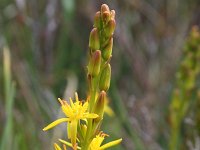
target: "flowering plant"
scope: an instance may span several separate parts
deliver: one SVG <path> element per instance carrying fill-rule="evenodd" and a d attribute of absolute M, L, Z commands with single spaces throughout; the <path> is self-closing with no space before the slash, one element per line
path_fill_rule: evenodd
<path fill-rule="evenodd" d="M 110 60 L 112 55 L 113 39 L 113 35 L 115 28 L 116 24 L 115 19 L 115 11 L 110 9 L 106 4 L 101 5 L 101 10 L 96 13 L 94 21 L 94 27 L 90 33 L 89 42 L 89 62 L 87 67 L 88 71 L 87 75 L 89 86 L 89 93 L 86 100 L 79 100 L 77 92 L 75 94 L 75 103 L 70 97 L 70 105 L 64 100 L 58 99 L 61 105 L 62 110 L 66 117 L 58 119 L 47 126 L 43 129 L 45 131 L 52 128 L 60 123 L 67 122 L 68 137 L 69 141 L 58 139 L 63 145 L 64 150 L 66 150 L 68 145 L 75 150 L 79 149 L 84 150 L 103 150 L 120 143 L 122 139 L 115 140 L 106 144 L 102 144 L 104 138 L 109 135 L 103 133 L 100 129 L 105 111 L 107 107 L 108 108 L 106 100 L 107 100 L 107 92 L 110 86 L 111 72 Z M 59 145 L 55 143 L 53 147 L 57 150 L 63 150 Z"/>

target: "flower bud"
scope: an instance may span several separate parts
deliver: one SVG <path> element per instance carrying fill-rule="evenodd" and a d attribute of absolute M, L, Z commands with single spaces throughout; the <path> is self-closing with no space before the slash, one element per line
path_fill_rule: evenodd
<path fill-rule="evenodd" d="M 95 111 L 93 112 L 99 116 L 99 117 L 95 119 L 95 122 L 97 122 L 101 121 L 103 117 L 105 104 L 106 100 L 106 92 L 105 91 L 101 91 L 96 102 L 95 106 L 93 111 Z"/>
<path fill-rule="evenodd" d="M 90 34 L 89 43 L 89 48 L 93 51 L 98 50 L 100 47 L 100 42 L 99 38 L 98 29 L 97 28 L 93 28 Z"/>
<path fill-rule="evenodd" d="M 103 11 L 102 18 L 104 25 L 106 25 L 110 19 L 110 12 L 109 11 L 105 11 L 104 13 Z"/>
<path fill-rule="evenodd" d="M 103 70 L 101 74 L 100 80 L 99 83 L 99 88 L 102 92 L 103 90 L 106 91 L 108 90 L 110 86 L 111 72 L 111 68 L 110 64 L 107 64 Z"/>
<path fill-rule="evenodd" d="M 94 20 L 94 27 L 99 28 L 100 28 L 101 20 L 101 14 L 99 10 L 95 15 Z"/>
<path fill-rule="evenodd" d="M 81 124 L 81 130 L 84 137 L 85 137 L 87 129 L 87 126 L 85 124 Z"/>
<path fill-rule="evenodd" d="M 114 38 L 110 38 L 107 45 L 106 44 L 105 48 L 102 49 L 102 55 L 103 59 L 107 61 L 112 55 L 113 39 Z"/>
<path fill-rule="evenodd" d="M 108 12 L 110 11 L 108 5 L 106 4 L 102 4 L 101 7 L 101 11 L 102 15 L 105 11 L 109 11 Z"/>
<path fill-rule="evenodd" d="M 110 13 L 111 19 L 114 19 L 115 21 L 115 10 L 111 10 Z"/>
<path fill-rule="evenodd" d="M 104 30 L 105 31 L 105 35 L 108 37 L 112 36 L 113 33 L 115 29 L 116 23 L 114 19 L 110 19 L 107 25 Z"/>
<path fill-rule="evenodd" d="M 101 51 L 100 50 L 96 50 L 92 55 L 89 62 L 88 66 L 88 70 L 89 76 L 90 74 L 93 78 L 94 77 L 98 75 L 100 71 L 101 61 Z"/>

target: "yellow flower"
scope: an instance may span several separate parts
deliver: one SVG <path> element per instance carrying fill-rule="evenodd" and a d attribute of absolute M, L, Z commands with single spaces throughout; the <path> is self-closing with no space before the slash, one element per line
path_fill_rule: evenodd
<path fill-rule="evenodd" d="M 105 137 L 106 135 L 107 137 L 107 135 L 101 132 L 92 140 L 91 144 L 90 142 L 89 150 L 103 150 L 118 144 L 123 140 L 121 139 L 115 140 L 111 142 L 105 144 L 101 146 L 102 143 Z"/>
<path fill-rule="evenodd" d="M 77 126 L 79 121 L 82 120 L 86 120 L 88 118 L 96 118 L 99 116 L 96 114 L 87 112 L 88 106 L 88 101 L 87 101 L 84 103 L 80 101 L 79 101 L 77 93 L 75 93 L 76 102 L 73 103 L 72 99 L 70 97 L 70 105 L 65 101 L 60 99 L 60 98 L 58 99 L 61 104 L 62 111 L 63 111 L 67 118 L 62 118 L 57 120 L 53 122 L 43 129 L 43 131 L 49 130 L 50 129 L 63 122 L 68 122 L 68 129 L 69 133 L 68 134 L 68 138 L 71 139 L 71 142 L 73 146 L 76 144 L 77 132 Z"/>

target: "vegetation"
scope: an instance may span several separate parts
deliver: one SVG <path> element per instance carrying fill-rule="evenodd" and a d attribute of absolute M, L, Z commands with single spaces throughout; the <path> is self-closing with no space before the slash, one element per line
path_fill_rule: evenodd
<path fill-rule="evenodd" d="M 198 0 L 185 1 L 153 0 L 97 1 L 63 0 L 59 1 L 53 0 L 0 0 L 0 120 L 1 124 L 0 131 L 0 150 L 21 150 L 62 149 L 78 148 L 87 149 L 92 145 L 95 150 L 98 139 L 104 140 L 99 147 L 117 150 L 190 150 L 199 149 L 200 137 L 200 77 L 199 73 L 200 59 L 200 36 L 199 25 L 200 15 L 199 11 L 200 5 Z M 68 120 L 70 116 L 67 111 L 62 111 L 67 105 L 76 108 L 88 107 L 74 122 Z M 99 10 L 103 15 L 98 23 L 98 13 L 94 16 L 95 12 L 100 8 L 103 3 L 107 3 L 117 13 L 114 18 L 106 16 L 113 16 L 114 12 L 106 9 L 109 13 Z M 62 123 L 47 132 L 42 131 L 51 122 L 61 118 Z M 107 23 L 112 19 L 116 20 L 116 28 L 106 28 L 103 22 Z M 66 124 L 68 124 L 68 129 L 66 132 Z M 115 29 L 115 35 L 111 35 Z M 70 105 L 70 97 L 73 97 Z M 102 110 L 102 100 L 104 105 Z M 62 100 L 58 101 L 59 96 Z"/>

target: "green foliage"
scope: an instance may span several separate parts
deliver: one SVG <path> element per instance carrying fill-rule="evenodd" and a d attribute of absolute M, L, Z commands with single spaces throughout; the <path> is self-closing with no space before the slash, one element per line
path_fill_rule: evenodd
<path fill-rule="evenodd" d="M 186 43 L 185 44 L 185 48 L 183 52 L 183 57 L 181 62 L 180 67 L 176 75 L 176 86 L 173 92 L 172 99 L 170 107 L 170 119 L 171 135 L 169 139 L 169 149 L 172 150 L 179 150 L 180 146 L 184 139 L 180 139 L 180 137 L 184 137 L 184 133 L 182 136 L 180 132 L 182 124 L 186 116 L 193 103 L 196 103 L 197 99 L 197 89 L 196 91 L 197 85 L 197 78 L 200 72 L 200 35 L 198 27 L 193 27 L 193 28 L 190 34 Z"/>
<path fill-rule="evenodd" d="M 0 145 L 0 149 L 12 149 L 12 147 L 15 143 L 14 144 L 16 136 L 13 137 L 13 129 L 14 125 L 13 120 L 14 119 L 13 114 L 14 103 L 15 87 L 13 80 L 12 82 L 11 65 L 11 58 L 9 49 L 6 46 L 3 51 L 3 62 L 4 84 L 4 97 L 6 118 L 4 124 L 3 128 L 3 133 L 1 139 Z"/>

